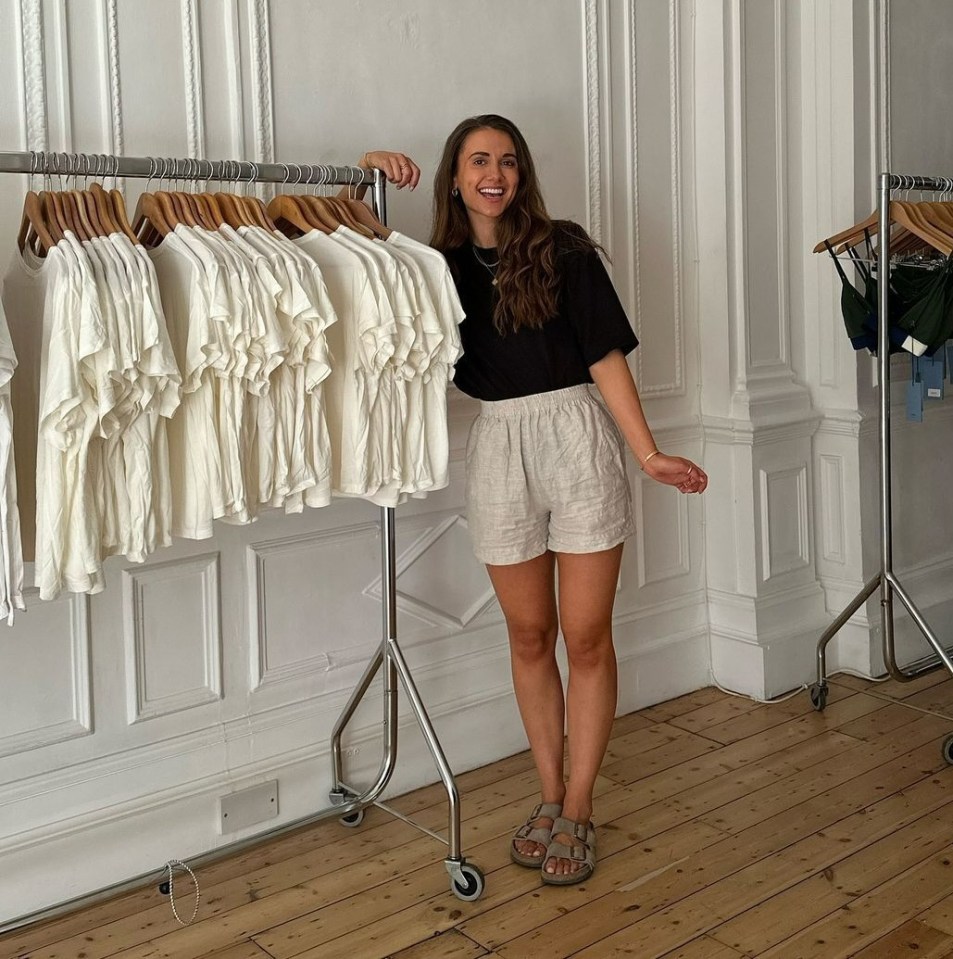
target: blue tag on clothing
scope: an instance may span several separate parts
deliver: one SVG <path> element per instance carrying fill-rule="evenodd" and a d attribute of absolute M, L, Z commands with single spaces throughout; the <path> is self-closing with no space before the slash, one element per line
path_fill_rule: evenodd
<path fill-rule="evenodd" d="M 920 358 L 914 357 L 912 361 L 913 373 L 907 387 L 906 398 L 906 417 L 908 421 L 923 422 L 924 393 L 923 384 L 919 376 L 917 365 Z"/>
<path fill-rule="evenodd" d="M 940 350 L 932 356 L 923 356 L 918 358 L 920 378 L 923 385 L 923 393 L 927 399 L 944 399 L 944 383 L 946 371 L 946 350 Z"/>

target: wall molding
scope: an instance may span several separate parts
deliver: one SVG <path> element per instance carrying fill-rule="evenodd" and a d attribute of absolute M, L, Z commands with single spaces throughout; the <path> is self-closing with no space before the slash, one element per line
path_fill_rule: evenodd
<path fill-rule="evenodd" d="M 845 470 L 845 457 L 839 454 L 821 453 L 819 457 L 819 481 L 821 493 L 820 526 L 822 538 L 820 557 L 826 562 L 846 566 L 848 532 L 846 528 L 845 519 L 847 515 L 844 474 Z"/>
<path fill-rule="evenodd" d="M 638 64 L 637 49 L 635 0 L 626 0 L 626 47 L 625 68 L 627 76 L 629 143 L 627 162 L 628 183 L 631 191 L 630 200 L 627 206 L 627 223 L 629 235 L 632 239 L 631 264 L 629 279 L 630 302 L 633 306 L 634 315 L 632 319 L 637 335 L 641 332 L 642 307 L 640 218 L 639 213 L 639 177 L 637 68 Z M 642 351 L 636 351 L 635 357 L 638 382 L 643 384 L 642 369 Z"/>
<path fill-rule="evenodd" d="M 250 688 L 253 692 L 264 687 L 297 680 L 304 676 L 326 673 L 331 666 L 330 651 L 324 651 L 279 666 L 269 662 L 267 606 L 266 569 L 269 558 L 288 552 L 343 542 L 350 542 L 363 537 L 379 538 L 380 532 L 379 525 L 375 522 L 345 526 L 247 544 L 245 549 L 246 561 L 246 588 L 249 607 L 248 611 L 250 663 Z"/>
<path fill-rule="evenodd" d="M 100 19 L 102 26 L 102 51 L 103 128 L 107 137 L 107 147 L 110 153 L 121 157 L 125 150 L 125 139 L 123 129 L 122 86 L 119 70 L 119 12 L 117 8 L 118 0 L 100 0 Z"/>
<path fill-rule="evenodd" d="M 245 101 L 242 77 L 241 35 L 239 0 L 229 0 L 225 8 L 225 20 L 224 33 L 226 57 L 228 100 L 232 107 L 231 137 L 232 141 L 231 155 L 236 158 L 244 158 L 246 154 L 246 142 L 244 116 L 245 112 Z"/>
<path fill-rule="evenodd" d="M 57 601 L 67 605 L 69 611 L 70 671 L 72 699 L 72 715 L 67 719 L 0 738 L 0 758 L 26 752 L 65 741 L 90 736 L 93 731 L 92 719 L 89 605 L 89 597 L 84 594 L 71 594 Z M 24 590 L 24 597 L 29 606 L 39 602 L 39 590 L 30 587 Z"/>
<path fill-rule="evenodd" d="M 640 472 L 636 478 L 636 546 L 637 552 L 638 586 L 641 589 L 648 585 L 660 583 L 687 575 L 691 572 L 689 533 L 689 501 L 687 497 L 681 496 L 674 500 L 670 500 L 674 505 L 676 554 L 674 563 L 670 566 L 650 569 L 645 548 L 646 544 L 644 506 L 644 489 L 655 483 Z"/>
<path fill-rule="evenodd" d="M 46 9 L 49 19 L 44 31 L 52 40 L 53 55 L 49 66 L 53 74 L 46 88 L 46 95 L 48 115 L 47 120 L 55 119 L 55 131 L 50 131 L 51 144 L 67 151 L 71 149 L 74 140 L 72 128 L 72 74 L 70 60 L 70 41 L 68 20 L 65 0 L 54 0 L 47 3 Z M 51 111 L 50 90 L 55 91 Z"/>
<path fill-rule="evenodd" d="M 759 470 L 762 581 L 766 582 L 807 567 L 811 566 L 809 531 L 807 466 L 803 464 L 783 469 Z M 780 544 L 772 523 L 772 500 L 778 501 L 783 498 L 796 513 L 796 542 Z"/>
<path fill-rule="evenodd" d="M 662 393 L 669 395 L 680 395 L 684 390 L 683 369 L 683 308 L 681 258 L 681 208 L 682 186 L 681 161 L 681 117 L 680 106 L 681 92 L 680 21 L 678 0 L 670 0 L 669 9 L 671 147 L 672 182 L 672 218 L 673 294 L 674 300 L 673 325 L 675 377 L 671 384 L 649 389 L 648 394 Z"/>
<path fill-rule="evenodd" d="M 189 157 L 205 158 L 206 154 L 206 141 L 203 96 L 203 80 L 201 46 L 201 20 L 199 16 L 196 0 L 180 0 L 180 11 L 182 30 L 182 41 L 184 76 L 184 92 L 186 112 L 187 148 Z"/>
<path fill-rule="evenodd" d="M 192 557 L 123 570 L 122 582 L 127 694 L 127 721 L 131 724 L 184 711 L 221 700 L 223 695 L 220 614 L 219 553 L 209 553 Z M 150 583 L 197 574 L 201 585 L 203 621 L 201 629 L 203 667 L 201 681 L 188 688 L 160 697 L 150 696 L 147 680 L 149 654 L 145 629 L 147 610 L 146 591 Z"/>
<path fill-rule="evenodd" d="M 23 91 L 22 107 L 23 111 L 23 127 L 25 131 L 26 149 L 40 152 L 49 150 L 49 139 L 44 42 L 44 26 L 42 0 L 19 0 L 18 8 L 21 36 Z"/>
<path fill-rule="evenodd" d="M 776 212 L 778 223 L 777 267 L 778 273 L 778 363 L 787 369 L 791 370 L 790 316 L 789 243 L 788 239 L 790 221 L 788 195 L 787 129 L 788 125 L 787 78 L 787 42 L 784 0 L 774 0 L 775 34 L 774 80 L 775 84 L 775 162 L 777 187 Z"/>
<path fill-rule="evenodd" d="M 408 613 L 433 626 L 459 631 L 465 630 L 475 619 L 492 606 L 495 600 L 495 593 L 488 579 L 484 590 L 473 597 L 471 601 L 458 615 L 401 589 L 401 576 L 446 535 L 458 529 L 468 530 L 468 526 L 465 517 L 458 513 L 453 513 L 441 522 L 423 531 L 396 559 L 396 603 L 398 610 Z M 380 601 L 382 597 L 382 576 L 378 577 L 363 590 L 363 594 Z M 479 565 L 474 557 L 473 564 Z"/>
<path fill-rule="evenodd" d="M 588 199 L 588 231 L 596 242 L 604 245 L 602 185 L 603 168 L 602 121 L 601 117 L 602 75 L 601 64 L 602 60 L 600 18 L 602 0 L 585 0 L 584 9 L 586 128 Z"/>
<path fill-rule="evenodd" d="M 268 0 L 249 0 L 248 8 L 251 56 L 251 74 L 253 94 L 253 114 L 255 138 L 255 158 L 258 162 L 269 163 L 274 161 L 275 143 L 272 76 L 273 72 L 270 39 L 270 21 Z"/>

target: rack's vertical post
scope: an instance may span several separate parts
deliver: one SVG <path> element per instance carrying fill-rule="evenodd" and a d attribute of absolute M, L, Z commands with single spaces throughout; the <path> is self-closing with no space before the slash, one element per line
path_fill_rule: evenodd
<path fill-rule="evenodd" d="M 879 421 L 881 554 L 881 614 L 882 636 L 885 650 L 893 648 L 893 631 L 892 588 L 889 577 L 892 572 L 892 530 L 890 420 L 891 409 L 889 315 L 890 259 L 890 218 L 891 174 L 882 172 L 879 179 L 879 196 L 878 305 L 878 335 Z"/>

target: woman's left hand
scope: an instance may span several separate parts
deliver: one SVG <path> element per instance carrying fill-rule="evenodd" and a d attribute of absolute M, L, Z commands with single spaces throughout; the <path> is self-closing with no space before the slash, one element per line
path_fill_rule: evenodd
<path fill-rule="evenodd" d="M 708 484 L 708 476 L 702 469 L 687 458 L 659 453 L 648 457 L 643 466 L 644 472 L 658 482 L 676 487 L 681 493 L 703 493 Z"/>

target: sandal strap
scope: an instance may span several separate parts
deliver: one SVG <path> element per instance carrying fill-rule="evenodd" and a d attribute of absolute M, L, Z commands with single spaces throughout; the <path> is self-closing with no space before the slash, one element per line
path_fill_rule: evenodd
<path fill-rule="evenodd" d="M 577 843 L 587 847 L 594 847 L 595 841 L 595 828 L 592 822 L 576 822 L 561 816 L 556 818 L 551 831 L 553 835 L 562 834 L 569 836 Z"/>
<path fill-rule="evenodd" d="M 552 827 L 532 825 L 539 819 L 547 818 L 555 821 L 561 814 L 561 805 L 552 803 L 541 803 L 536 805 L 523 825 L 518 828 L 512 838 L 512 842 L 523 840 L 531 841 L 543 846 L 548 846 L 551 840 L 552 832 Z"/>
<path fill-rule="evenodd" d="M 517 830 L 513 836 L 513 840 L 526 840 L 535 842 L 546 846 L 551 840 L 552 830 L 546 827 L 532 827 L 530 823 L 526 823 Z"/>

